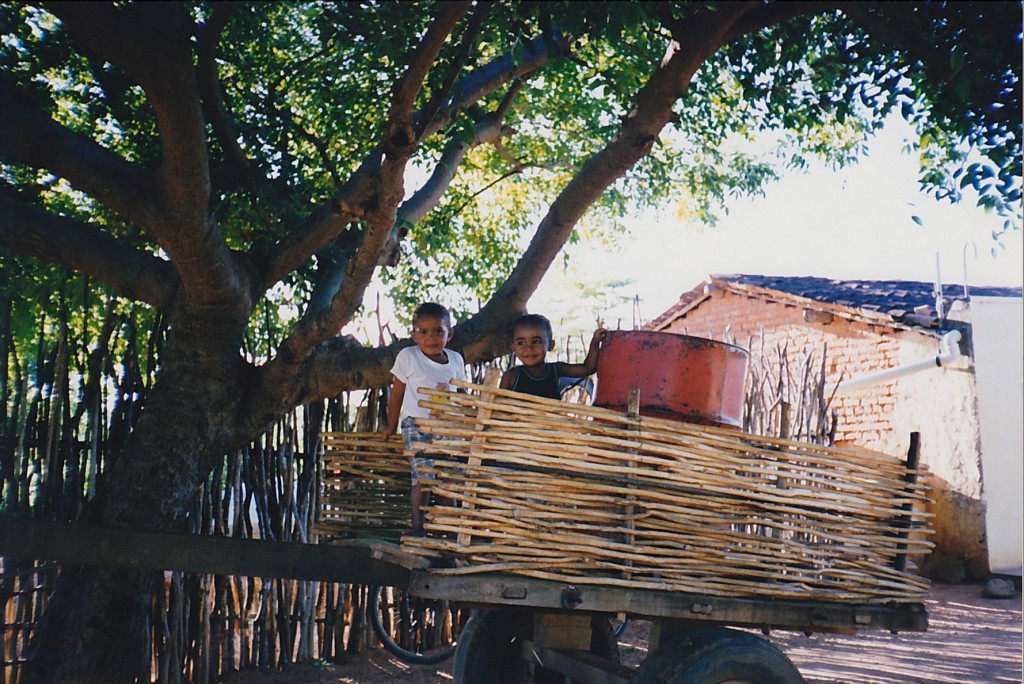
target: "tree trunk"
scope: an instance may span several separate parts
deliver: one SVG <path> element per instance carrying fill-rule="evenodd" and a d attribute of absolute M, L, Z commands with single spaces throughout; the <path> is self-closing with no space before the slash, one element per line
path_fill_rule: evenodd
<path fill-rule="evenodd" d="M 149 663 L 142 663 L 139 655 L 149 651 L 150 635 L 147 630 L 155 585 L 162 588 L 162 573 L 70 566 L 63 569 L 44 613 L 34 632 L 28 662 L 23 673 L 25 683 L 96 683 L 150 681 Z"/>
<path fill-rule="evenodd" d="M 95 499 L 88 504 L 81 519 L 93 524 L 149 530 L 184 531 L 196 490 L 238 438 L 233 426 L 237 426 L 237 397 L 245 394 L 246 365 L 233 346 L 232 353 L 217 353 L 210 349 L 231 349 L 231 342 L 200 347 L 182 335 L 169 340 L 162 371 L 135 429 Z M 153 587 L 163 587 L 162 578 L 149 572 L 74 566 L 65 568 L 59 577 L 53 597 L 33 635 L 24 681 L 31 683 L 65 682 L 69 683 L 150 681 L 149 662 L 142 663 L 142 654 L 149 652 L 147 631 L 153 603 Z"/>

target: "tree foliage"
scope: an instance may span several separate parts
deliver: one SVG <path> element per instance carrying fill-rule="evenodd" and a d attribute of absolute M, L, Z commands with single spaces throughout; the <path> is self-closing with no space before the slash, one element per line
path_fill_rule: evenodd
<path fill-rule="evenodd" d="M 472 362 L 504 353 L 506 324 L 526 306 L 543 274 L 580 230 L 612 230 L 631 208 L 681 202 L 687 215 L 710 224 L 731 195 L 758 193 L 765 183 L 814 155 L 842 165 L 862 153 L 865 139 L 894 113 L 915 124 L 923 187 L 956 202 L 965 186 L 977 188 L 982 205 L 1005 216 L 1007 230 L 1019 225 L 1021 176 L 1020 3 L 955 2 L 393 2 L 6 3 L 0 6 L 0 242 L 5 300 L 14 322 L 35 318 L 78 292 L 159 318 L 165 331 L 145 412 L 85 517 L 101 523 L 163 529 L 180 526 L 184 502 L 226 451 L 252 439 L 292 407 L 349 389 L 383 385 L 400 341 L 373 348 L 338 333 L 358 312 L 368 285 L 378 272 L 401 302 L 439 297 L 463 313 L 455 342 Z M 39 643 L 86 640 L 85 613 L 124 604 L 96 575 L 93 598 L 75 610 L 57 601 Z M 40 646 L 38 677 L 86 678 L 109 653 L 77 665 L 53 655 L 82 649 Z M 763 155 L 750 156 L 737 141 L 771 140 Z M 28 327 L 13 326 L 23 350 L 34 344 Z"/>

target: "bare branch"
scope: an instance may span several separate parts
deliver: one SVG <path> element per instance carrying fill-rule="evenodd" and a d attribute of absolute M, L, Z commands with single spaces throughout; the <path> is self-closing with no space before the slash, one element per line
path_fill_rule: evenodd
<path fill-rule="evenodd" d="M 320 210 L 265 257 L 265 283 L 267 287 L 333 239 L 351 222 L 367 219 L 366 228 L 362 233 L 351 232 L 340 250 L 341 256 L 322 278 L 314 303 L 279 349 L 278 356 L 261 371 L 272 384 L 282 382 L 296 366 L 302 364 L 319 344 L 337 333 L 343 323 L 350 319 L 375 268 L 391 228 L 396 222 L 396 209 L 389 215 L 380 208 L 395 207 L 401 199 L 402 177 L 409 154 L 395 150 L 397 141 L 391 140 L 376 148 L 336 195 L 330 206 Z M 551 57 L 551 48 L 559 44 L 547 39 L 537 39 L 526 49 L 527 59 L 516 65 L 511 55 L 497 59 L 456 86 L 448 103 L 432 120 L 424 134 L 432 134 L 448 122 L 456 109 L 473 103 L 515 77 L 523 75 L 543 66 Z M 499 109 L 504 115 L 517 89 L 516 85 L 506 97 Z M 361 208 L 376 203 L 378 210 L 367 216 Z M 389 189 L 390 198 L 382 202 L 382 189 Z M 390 143 L 392 157 L 386 157 L 384 151 Z M 326 296 L 332 289 L 335 295 L 328 300 Z M 389 377 L 384 372 L 381 382 Z"/>
<path fill-rule="evenodd" d="M 322 163 L 329 173 L 337 188 L 341 188 L 343 183 L 336 165 L 330 155 L 330 151 L 326 143 L 304 127 L 300 121 L 295 121 L 294 128 L 301 137 L 311 144 L 316 151 Z"/>
<path fill-rule="evenodd" d="M 65 267 L 100 280 L 125 297 L 157 306 L 166 305 L 177 281 L 171 263 L 131 247 L 100 228 L 53 215 L 15 200 L 0 192 L 0 246 L 13 252 Z"/>
<path fill-rule="evenodd" d="M 376 348 L 366 347 L 351 336 L 333 338 L 318 345 L 309 359 L 295 375 L 281 376 L 273 366 L 265 366 L 256 370 L 254 389 L 247 394 L 239 413 L 248 424 L 242 426 L 246 434 L 257 434 L 266 429 L 284 412 L 294 406 L 335 396 L 342 391 L 380 387 L 390 382 L 390 371 L 398 351 L 412 343 L 408 340 L 398 340 Z"/>
<path fill-rule="evenodd" d="M 365 220 L 366 214 L 364 207 L 372 204 L 377 172 L 381 162 L 382 152 L 379 146 L 363 162 L 330 201 L 319 207 L 302 223 L 289 231 L 281 240 L 270 247 L 252 249 L 253 260 L 263 277 L 262 288 L 267 289 L 305 262 L 336 238 L 350 223 Z"/>
<path fill-rule="evenodd" d="M 522 79 L 515 79 L 512 83 L 499 104 L 492 116 L 493 119 L 499 122 L 503 121 L 511 107 L 514 100 L 523 87 L 523 83 Z"/>
<path fill-rule="evenodd" d="M 502 119 L 507 113 L 516 93 L 521 89 L 521 82 L 516 82 L 510 88 L 499 107 L 492 113 L 485 116 L 473 126 L 473 137 L 467 140 L 459 134 L 454 135 L 444 149 L 439 161 L 427 182 L 408 200 L 401 205 L 398 212 L 398 224 L 409 225 L 418 223 L 439 201 L 455 176 L 459 166 L 470 149 L 485 143 L 500 145 L 500 136 L 509 134 L 512 130 L 502 124 Z"/>
<path fill-rule="evenodd" d="M 508 54 L 502 55 L 459 82 L 453 90 L 450 100 L 432 119 L 430 124 L 425 129 L 422 137 L 428 137 L 447 126 L 456 112 L 469 107 L 507 83 L 521 78 L 540 69 L 548 63 L 553 57 L 568 51 L 568 45 L 560 35 L 550 36 L 544 35 L 536 38 L 523 46 L 522 53 L 518 55 Z"/>
<path fill-rule="evenodd" d="M 360 242 L 351 259 L 344 262 L 344 267 L 336 266 L 323 279 L 324 288 L 338 288 L 329 304 L 324 306 L 325 299 L 318 295 L 317 308 L 310 308 L 279 348 L 278 356 L 262 370 L 273 383 L 283 381 L 295 367 L 304 363 L 321 342 L 336 334 L 343 323 L 351 318 L 371 277 L 387 238 L 396 222 L 396 209 L 401 198 L 403 174 L 412 142 L 403 148 L 400 140 L 389 138 L 364 163 L 338 196 L 358 197 L 372 183 L 376 190 L 372 196 L 380 208 L 367 216 L 366 228 L 359 237 Z M 427 134 L 440 129 L 441 122 L 448 120 L 457 107 L 467 106 L 508 81 L 515 75 L 522 75 L 545 64 L 550 56 L 551 40 L 536 41 L 523 64 L 516 66 L 510 56 L 496 60 L 455 88 L 447 106 L 440 111 L 427 128 Z M 500 118 L 485 122 L 479 132 L 482 139 L 500 130 Z M 506 113 L 519 86 L 515 85 L 498 108 L 501 113 Z M 313 243 L 312 234 L 316 229 L 311 225 L 304 239 L 307 245 Z M 397 106 L 392 109 L 393 114 L 402 108 Z M 392 206 L 390 215 L 384 210 Z M 381 382 L 388 380 L 384 373 Z M 319 228 L 327 226 L 326 220 Z"/>
<path fill-rule="evenodd" d="M 525 170 L 526 164 L 515 158 L 505 147 L 500 139 L 494 143 L 499 155 L 509 163 L 513 168 L 513 173 L 517 173 Z M 502 177 L 508 177 L 508 174 Z"/>
<path fill-rule="evenodd" d="M 88 51 L 100 56 L 134 77 L 146 92 L 156 114 L 161 141 L 162 161 L 159 173 L 163 181 L 160 214 L 168 224 L 204 226 L 209 206 L 208 164 L 203 116 L 200 108 L 197 83 L 192 61 L 192 23 L 184 6 L 178 3 L 134 3 L 122 7 L 100 2 L 50 2 L 45 6 L 59 17 L 65 29 L 81 41 Z M 145 226 L 154 230 L 158 223 Z"/>
<path fill-rule="evenodd" d="M 441 10 L 432 22 L 424 37 L 411 56 L 409 66 L 392 88 L 392 98 L 385 135 L 379 154 L 372 154 L 338 195 L 347 198 L 344 202 L 335 201 L 335 207 L 349 214 L 349 219 L 362 218 L 364 222 L 353 252 L 336 281 L 339 285 L 329 305 L 318 309 L 308 309 L 280 347 L 278 357 L 270 363 L 285 372 L 290 365 L 303 363 L 317 344 L 338 333 L 360 305 L 363 293 L 371 279 L 396 218 L 397 207 L 403 198 L 405 167 L 418 141 L 412 129 L 412 108 L 433 63 L 458 20 L 469 9 L 470 1 L 440 3 Z M 337 235 L 341 228 L 337 217 L 328 217 L 302 231 L 299 245 L 321 247 L 327 242 L 317 244 L 318 238 Z M 351 196 L 362 196 L 366 199 L 354 211 L 347 200 Z M 301 252 L 288 250 L 293 257 Z M 279 267 L 281 262 L 279 257 L 275 265 Z"/>
<path fill-rule="evenodd" d="M 154 85 L 157 77 L 152 68 L 153 59 L 149 49 L 159 52 L 173 36 L 161 34 L 158 28 L 160 22 L 154 15 L 153 8 L 142 7 L 138 4 L 120 8 L 109 2 L 93 2 L 85 3 L 65 0 L 57 2 L 46 2 L 42 5 L 59 18 L 64 28 L 74 35 L 91 52 L 102 57 L 126 73 L 131 75 L 146 89 Z M 165 18 L 174 11 L 170 3 L 156 3 L 165 6 L 158 9 Z M 174 21 L 166 24 L 169 34 Z"/>
<path fill-rule="evenodd" d="M 135 77 L 145 91 L 156 116 L 161 146 L 161 163 L 156 173 L 152 215 L 143 227 L 169 255 L 193 304 L 216 302 L 245 307 L 250 296 L 249 279 L 226 244 L 210 213 L 210 183 L 206 134 L 192 52 L 193 25 L 185 7 L 178 3 L 134 3 L 123 7 L 102 3 L 59 2 L 48 5 L 60 18 L 65 27 L 92 52 L 99 54 Z"/>
<path fill-rule="evenodd" d="M 390 371 L 393 366 L 395 357 L 400 350 L 412 344 L 408 339 L 397 340 L 385 346 L 370 348 L 338 338 L 318 346 L 309 364 L 303 370 L 302 403 L 337 395 L 339 388 L 356 389 L 383 387 L 391 381 Z"/>

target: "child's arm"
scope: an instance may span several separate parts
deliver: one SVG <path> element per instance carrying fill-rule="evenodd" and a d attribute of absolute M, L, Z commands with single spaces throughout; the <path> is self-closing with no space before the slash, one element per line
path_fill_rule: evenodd
<path fill-rule="evenodd" d="M 511 390 L 514 382 L 515 374 L 511 367 L 502 374 L 499 384 L 499 389 Z"/>
<path fill-rule="evenodd" d="M 456 370 L 452 379 L 468 382 L 469 378 L 465 370 L 465 361 L 461 354 L 457 354 L 457 358 L 459 362 Z M 469 389 L 462 387 L 448 388 L 453 389 L 458 393 L 469 393 Z"/>
<path fill-rule="evenodd" d="M 383 439 L 386 440 L 398 431 L 399 419 L 402 404 L 406 388 L 406 383 L 393 376 L 391 392 L 388 400 L 387 411 L 387 424 L 381 431 Z"/>
<path fill-rule="evenodd" d="M 605 328 L 598 328 L 594 333 L 584 363 L 580 364 L 573 364 L 560 362 L 556 363 L 560 377 L 581 377 L 588 376 L 596 372 L 598 364 L 600 352 L 600 346 L 606 335 L 607 331 Z"/>

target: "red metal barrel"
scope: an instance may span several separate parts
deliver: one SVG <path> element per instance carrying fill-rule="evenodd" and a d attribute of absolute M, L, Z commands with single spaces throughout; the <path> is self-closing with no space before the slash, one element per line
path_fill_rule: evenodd
<path fill-rule="evenodd" d="M 741 427 L 748 351 L 734 345 L 673 333 L 646 331 L 609 331 L 602 344 L 597 373 L 598 379 L 594 405 L 626 411 L 631 388 L 638 388 L 641 414 L 728 427 Z"/>

